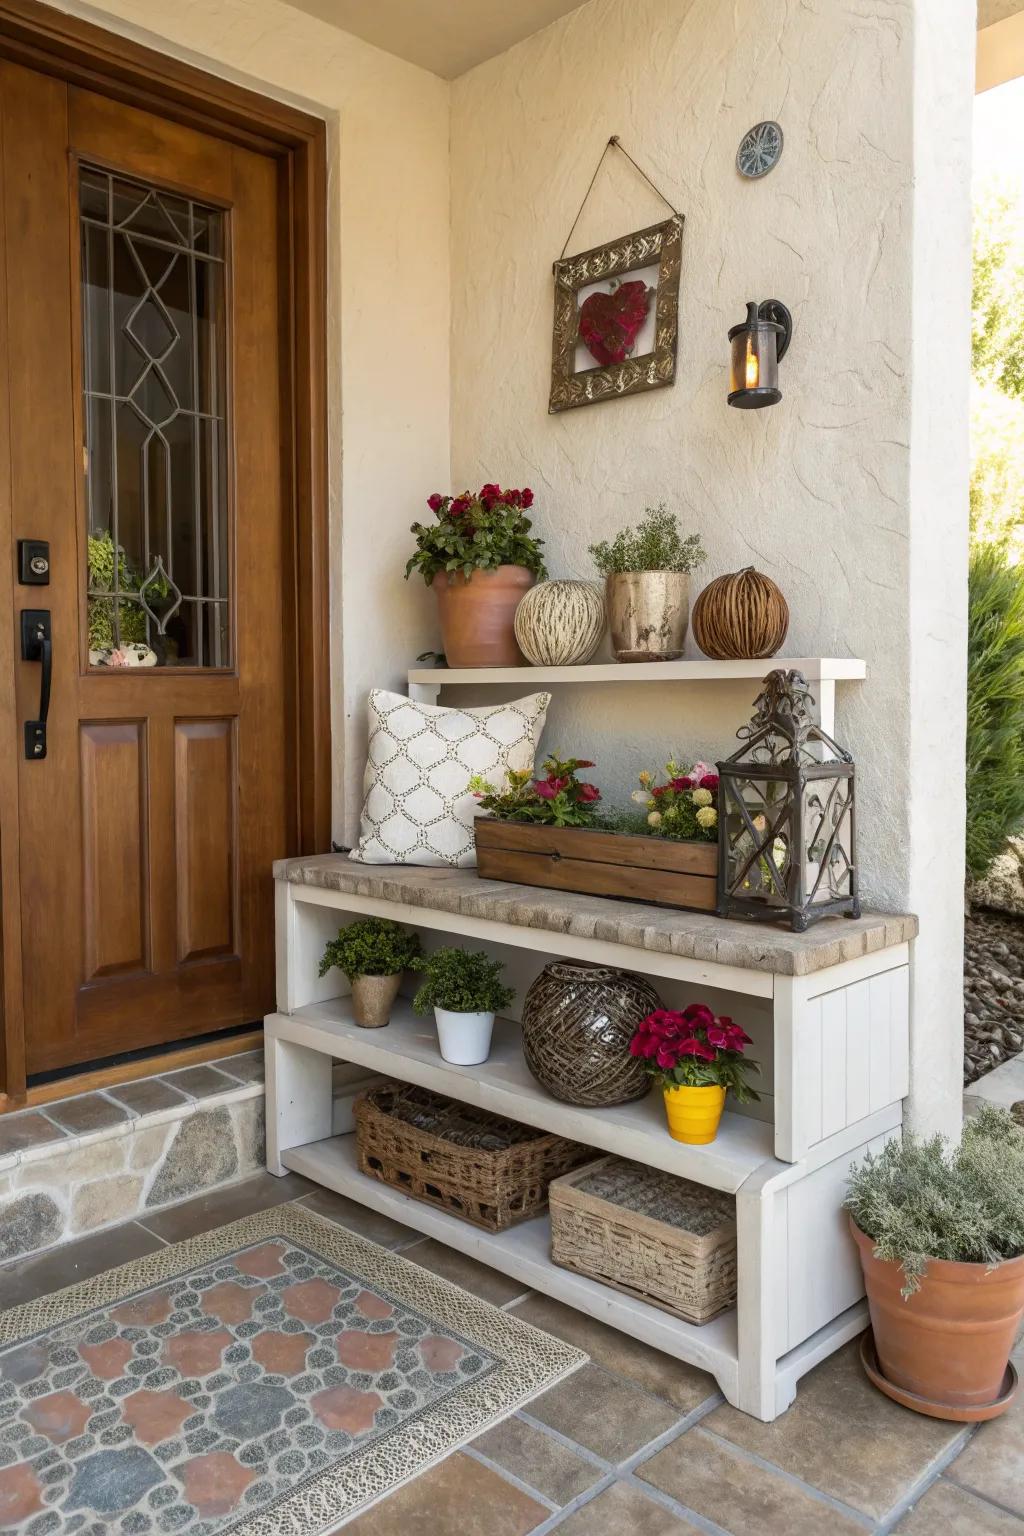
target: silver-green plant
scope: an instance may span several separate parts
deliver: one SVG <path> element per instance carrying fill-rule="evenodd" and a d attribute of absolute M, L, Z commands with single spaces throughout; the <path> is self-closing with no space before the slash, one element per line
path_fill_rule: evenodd
<path fill-rule="evenodd" d="M 677 517 L 662 503 L 655 508 L 645 508 L 643 517 L 635 528 L 621 530 L 611 542 L 603 541 L 589 547 L 589 552 L 599 572 L 604 576 L 625 572 L 658 571 L 689 572 L 705 562 L 706 556 L 698 534 L 682 535 L 679 530 Z"/>
<path fill-rule="evenodd" d="M 878 1155 L 869 1154 L 851 1170 L 844 1206 L 862 1232 L 874 1241 L 876 1257 L 900 1265 L 904 1275 L 904 1298 L 918 1290 L 929 1259 L 983 1264 L 990 1267 L 1024 1253 L 1024 1131 L 1007 1111 L 987 1105 L 966 1122 L 960 1143 L 953 1147 L 942 1137 L 919 1139 L 910 1135 L 889 1142 Z"/>

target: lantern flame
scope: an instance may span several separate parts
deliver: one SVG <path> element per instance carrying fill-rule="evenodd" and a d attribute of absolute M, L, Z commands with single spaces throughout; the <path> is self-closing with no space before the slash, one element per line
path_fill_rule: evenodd
<path fill-rule="evenodd" d="M 757 354 L 748 343 L 746 359 L 745 382 L 747 388 L 757 388 L 759 383 L 759 359 Z"/>

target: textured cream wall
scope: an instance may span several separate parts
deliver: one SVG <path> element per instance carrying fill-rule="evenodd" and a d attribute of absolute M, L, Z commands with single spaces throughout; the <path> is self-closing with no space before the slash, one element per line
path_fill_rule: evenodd
<path fill-rule="evenodd" d="M 329 140 L 329 341 L 332 625 L 324 641 L 332 655 L 335 837 L 344 834 L 344 806 L 358 803 L 363 760 L 365 691 L 371 682 L 400 687 L 409 660 L 431 640 L 432 607 L 427 593 L 395 582 L 407 556 L 409 514 L 425 486 L 447 481 L 449 456 L 449 85 L 441 79 L 275 0 L 101 0 L 97 6 L 71 2 L 62 8 L 275 97 L 292 101 L 327 120 Z"/>
<path fill-rule="evenodd" d="M 870 680 L 839 688 L 838 735 L 857 755 L 864 894 L 870 902 L 922 911 L 924 969 L 942 981 L 920 993 L 918 1058 L 937 1054 L 919 1121 L 954 1118 L 960 1006 L 954 971 L 962 909 L 956 849 L 962 823 L 963 645 L 966 485 L 967 166 L 961 153 L 969 130 L 974 14 L 968 0 L 929 0 L 924 26 L 907 0 L 873 0 L 869 7 L 749 0 L 740 8 L 702 0 L 595 0 L 452 85 L 453 482 L 530 482 L 554 575 L 588 575 L 587 545 L 663 498 L 702 534 L 711 557 L 699 580 L 752 562 L 779 581 L 793 609 L 787 653 L 864 656 Z M 548 417 L 551 268 L 608 134 L 616 133 L 685 215 L 678 366 L 675 387 Z M 618 688 L 560 691 L 549 715 L 548 744 L 598 758 L 601 783 L 624 782 L 666 749 L 720 756 L 749 710 L 750 687 L 684 690 L 648 685 L 625 698 Z M 783 404 L 752 414 L 727 408 L 727 328 L 743 316 L 745 299 L 781 297 L 795 314 L 794 342 L 782 366 Z M 578 251 L 666 215 L 622 157 L 609 157 L 572 243 Z M 742 132 L 763 116 L 782 120 L 787 143 L 780 167 L 754 185 L 739 178 L 732 163 Z M 922 859 L 953 829 L 949 874 Z M 915 421 L 921 465 L 912 515 Z M 923 751 L 938 735 L 940 771 Z M 926 168 L 929 202 L 913 187 Z"/>

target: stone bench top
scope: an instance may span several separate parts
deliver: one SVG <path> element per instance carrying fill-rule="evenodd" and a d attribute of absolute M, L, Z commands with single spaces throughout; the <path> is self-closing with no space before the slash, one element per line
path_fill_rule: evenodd
<path fill-rule="evenodd" d="M 913 915 L 866 912 L 858 919 L 835 917 L 822 919 L 803 934 L 742 919 L 720 919 L 709 914 L 607 898 L 572 894 L 479 878 L 472 869 L 369 865 L 355 863 L 342 853 L 278 860 L 274 866 L 274 878 L 294 884 L 315 886 L 345 894 L 607 942 L 686 958 L 783 975 L 802 976 L 914 939 L 919 927 Z"/>

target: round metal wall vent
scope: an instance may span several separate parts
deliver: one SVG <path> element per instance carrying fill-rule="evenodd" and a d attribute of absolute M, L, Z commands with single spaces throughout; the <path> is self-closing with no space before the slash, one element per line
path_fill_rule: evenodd
<path fill-rule="evenodd" d="M 743 137 L 736 156 L 737 170 L 748 179 L 757 179 L 769 173 L 777 165 L 782 153 L 784 140 L 782 128 L 777 122 L 766 120 L 755 125 Z"/>

